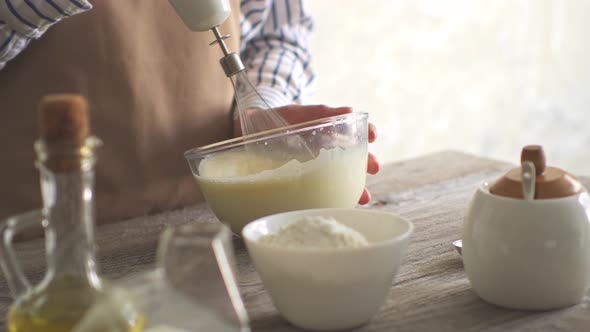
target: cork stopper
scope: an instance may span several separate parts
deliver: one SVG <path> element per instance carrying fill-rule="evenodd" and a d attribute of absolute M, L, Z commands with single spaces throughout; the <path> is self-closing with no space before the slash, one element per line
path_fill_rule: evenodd
<path fill-rule="evenodd" d="M 521 152 L 521 163 L 528 161 L 534 164 L 536 176 L 535 181 L 535 192 L 534 199 L 545 199 L 565 197 L 575 195 L 584 190 L 579 180 L 571 174 L 558 168 L 546 166 L 546 158 L 543 149 L 540 145 L 528 145 L 523 148 Z M 519 167 L 511 170 L 501 178 L 494 183 L 490 189 L 491 193 L 496 195 L 514 198 L 523 199 L 522 168 Z"/>
<path fill-rule="evenodd" d="M 88 105 L 87 101 L 83 96 L 75 94 L 54 94 L 43 97 L 40 103 L 38 116 L 40 140 L 43 144 L 45 151 L 47 155 L 44 160 L 45 166 L 55 172 L 66 172 L 80 169 L 81 161 L 81 156 L 78 152 L 84 145 L 90 134 L 88 114 Z"/>
<path fill-rule="evenodd" d="M 541 145 L 528 145 L 523 148 L 521 152 L 521 164 L 526 161 L 530 161 L 534 164 L 537 176 L 541 175 L 545 172 L 546 166 L 546 159 L 544 151 Z"/>
<path fill-rule="evenodd" d="M 88 106 L 86 99 L 82 96 L 74 94 L 57 94 L 53 95 L 48 95 L 42 98 L 39 108 L 39 124 L 40 138 L 47 144 L 51 144 L 56 143 L 77 146 L 82 146 L 89 135 L 89 123 L 87 110 Z"/>

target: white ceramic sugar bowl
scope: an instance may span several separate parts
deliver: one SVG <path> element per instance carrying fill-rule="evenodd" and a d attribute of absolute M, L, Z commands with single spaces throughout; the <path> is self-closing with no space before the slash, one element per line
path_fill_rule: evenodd
<path fill-rule="evenodd" d="M 463 242 L 463 257 L 466 273 L 475 292 L 486 301 L 504 307 L 529 310 L 545 310 L 561 308 L 581 302 L 590 285 L 590 197 L 579 181 L 572 175 L 557 168 L 545 167 L 545 157 L 541 146 L 527 146 L 522 151 L 521 160 L 522 166 L 512 170 L 492 184 L 484 183 L 477 190 L 471 202 L 464 225 Z"/>

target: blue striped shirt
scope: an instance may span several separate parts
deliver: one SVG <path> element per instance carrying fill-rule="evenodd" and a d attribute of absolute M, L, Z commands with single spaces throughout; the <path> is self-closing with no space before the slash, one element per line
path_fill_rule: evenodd
<path fill-rule="evenodd" d="M 310 65 L 309 36 L 314 23 L 305 6 L 305 0 L 241 0 L 241 38 L 240 53 L 247 70 L 248 76 L 263 98 L 273 107 L 294 103 L 306 103 L 309 97 L 314 76 Z M 90 10 L 93 6 L 86 0 L 0 0 L 0 70 L 12 59 L 25 49 L 30 41 L 40 37 L 50 26 L 67 17 Z"/>

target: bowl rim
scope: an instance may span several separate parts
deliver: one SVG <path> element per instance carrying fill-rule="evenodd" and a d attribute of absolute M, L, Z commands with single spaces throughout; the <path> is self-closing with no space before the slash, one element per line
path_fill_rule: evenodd
<path fill-rule="evenodd" d="M 270 130 L 248 135 L 241 136 L 195 148 L 184 151 L 184 157 L 188 160 L 196 160 L 201 158 L 205 155 L 252 143 L 300 133 L 325 127 L 332 126 L 337 123 L 343 123 L 357 121 L 358 118 L 367 119 L 370 114 L 366 112 L 353 112 L 344 114 L 316 119 Z"/>
<path fill-rule="evenodd" d="M 270 250 L 287 252 L 292 253 L 325 253 L 329 254 L 345 252 L 349 253 L 356 252 L 370 251 L 379 248 L 389 247 L 407 240 L 413 234 L 414 228 L 414 224 L 406 218 L 394 213 L 386 211 L 363 208 L 317 208 L 315 209 L 308 209 L 289 211 L 270 215 L 256 219 L 246 224 L 242 229 L 241 236 L 247 246 L 251 245 Z M 366 246 L 350 248 L 289 248 L 274 246 L 262 243 L 249 237 L 247 233 L 258 224 L 263 222 L 269 218 L 275 218 L 279 216 L 287 215 L 291 214 L 305 216 L 321 211 L 341 211 L 355 213 L 361 213 L 386 215 L 391 216 L 396 220 L 405 224 L 408 228 L 403 232 L 390 238 L 376 242 L 371 242 Z"/>

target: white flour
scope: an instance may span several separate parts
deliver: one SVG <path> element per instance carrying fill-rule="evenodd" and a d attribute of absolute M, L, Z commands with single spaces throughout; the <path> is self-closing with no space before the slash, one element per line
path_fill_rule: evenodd
<path fill-rule="evenodd" d="M 260 242 L 277 247 L 292 248 L 315 248 L 319 249 L 342 248 L 353 248 L 367 246 L 368 242 L 362 234 L 330 217 L 314 216 L 316 217 L 306 217 L 288 225 L 280 230 L 275 234 L 268 235 L 261 238 Z"/>

